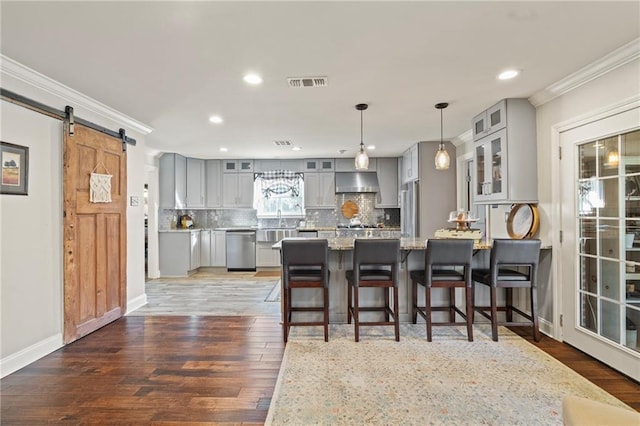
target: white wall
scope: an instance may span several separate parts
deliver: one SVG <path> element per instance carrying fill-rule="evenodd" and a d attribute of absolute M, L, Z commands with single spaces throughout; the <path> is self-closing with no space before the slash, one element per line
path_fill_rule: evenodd
<path fill-rule="evenodd" d="M 1 140 L 30 147 L 29 196 L 0 195 L 0 229 L 2 237 L 2 250 L 0 256 L 0 320 L 0 375 L 5 376 L 62 346 L 63 300 L 62 213 L 62 122 L 2 100 L 0 115 Z M 77 92 L 3 57 L 1 64 L 2 88 L 63 111 L 66 105 L 74 106 L 76 116 L 114 130 L 124 128 L 128 136 L 137 140 L 137 146 L 128 146 L 127 179 L 128 202 L 131 196 L 138 196 L 139 206 L 127 206 L 127 312 L 146 303 L 144 276 L 144 215 L 143 211 L 144 165 L 144 135 L 150 131 L 147 127 Z"/>
<path fill-rule="evenodd" d="M 1 118 L 0 137 L 2 141 L 29 147 L 28 196 L 0 195 L 0 209 L 2 213 L 0 222 L 1 244 L 0 258 L 1 268 L 0 302 L 1 316 L 0 328 L 1 339 L 0 356 L 2 360 L 2 374 L 5 375 L 5 368 L 13 369 L 17 357 L 9 357 L 31 346 L 31 361 L 62 345 L 62 213 L 62 122 L 1 100 L 0 105 Z"/>

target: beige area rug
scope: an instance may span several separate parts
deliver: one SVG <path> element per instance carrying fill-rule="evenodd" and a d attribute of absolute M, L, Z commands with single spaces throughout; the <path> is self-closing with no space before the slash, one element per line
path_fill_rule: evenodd
<path fill-rule="evenodd" d="M 281 298 L 281 289 L 282 285 L 280 280 L 279 279 L 275 285 L 274 285 L 269 294 L 265 299 L 265 302 L 280 302 Z"/>
<path fill-rule="evenodd" d="M 435 327 L 433 343 L 426 342 L 424 324 L 401 324 L 401 342 L 394 342 L 391 327 L 362 327 L 360 343 L 353 341 L 353 325 L 330 325 L 329 343 L 323 341 L 320 327 L 293 327 L 291 333 L 266 421 L 266 425 L 418 425 L 433 424 L 466 425 L 562 425 L 561 401 L 565 395 L 576 395 L 622 407 L 628 406 L 505 328 L 500 327 L 500 342 L 490 341 L 490 326 L 474 326 L 475 342 L 467 342 L 464 327 Z"/>

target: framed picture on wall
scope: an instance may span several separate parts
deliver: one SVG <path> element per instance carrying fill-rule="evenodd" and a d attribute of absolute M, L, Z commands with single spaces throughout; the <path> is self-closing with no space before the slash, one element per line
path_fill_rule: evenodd
<path fill-rule="evenodd" d="M 2 141 L 0 144 L 0 157 L 2 174 L 1 177 L 0 194 L 28 195 L 28 180 L 29 148 L 27 147 L 13 144 Z"/>

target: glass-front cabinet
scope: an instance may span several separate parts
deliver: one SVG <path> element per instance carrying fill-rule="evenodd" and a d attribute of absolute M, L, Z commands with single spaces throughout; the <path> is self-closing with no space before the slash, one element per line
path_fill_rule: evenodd
<path fill-rule="evenodd" d="M 476 172 L 475 199 L 484 201 L 493 200 L 498 200 L 506 198 L 505 190 L 507 187 L 506 180 L 509 176 L 506 169 L 506 162 L 502 160 L 507 157 L 506 130 L 501 130 L 487 137 L 483 138 L 481 142 L 476 143 Z"/>
<path fill-rule="evenodd" d="M 576 322 L 579 326 L 596 334 L 615 344 L 638 351 L 638 329 L 640 325 L 640 130 L 583 144 L 578 148 L 579 166 L 577 187 L 578 247 L 578 317 Z"/>

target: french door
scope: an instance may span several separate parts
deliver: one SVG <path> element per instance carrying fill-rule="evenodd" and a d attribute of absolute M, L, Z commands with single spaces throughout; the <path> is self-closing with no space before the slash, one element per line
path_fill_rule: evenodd
<path fill-rule="evenodd" d="M 640 108 L 637 105 L 560 133 L 562 198 L 561 215 L 563 241 L 560 253 L 562 300 L 563 340 L 634 378 L 640 381 L 640 350 L 637 337 L 640 326 L 640 187 L 636 188 L 640 183 Z"/>

